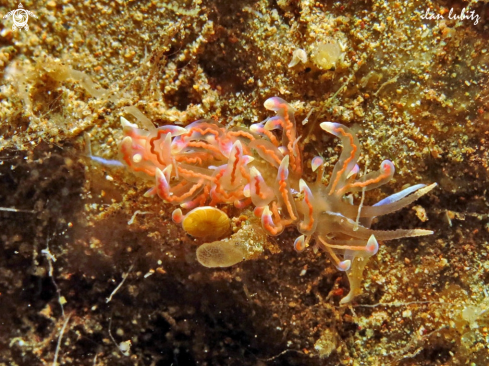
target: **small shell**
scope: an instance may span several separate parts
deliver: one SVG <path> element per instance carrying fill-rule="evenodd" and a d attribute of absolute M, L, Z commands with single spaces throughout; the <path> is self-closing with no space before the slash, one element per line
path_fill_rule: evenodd
<path fill-rule="evenodd" d="M 200 238 L 215 239 L 222 237 L 230 231 L 230 220 L 226 213 L 214 207 L 205 206 L 203 207 L 199 207 L 194 209 L 187 214 L 183 220 L 182 225 L 184 230 L 189 234 L 194 237 Z"/>
<path fill-rule="evenodd" d="M 337 41 L 332 40 L 331 42 L 324 43 L 320 43 L 316 44 L 312 53 L 312 60 L 319 68 L 324 70 L 328 70 L 336 66 L 337 62 L 342 58 L 343 53 Z"/>
<path fill-rule="evenodd" d="M 291 61 L 288 66 L 290 68 L 294 67 L 295 66 L 301 62 L 305 64 L 306 62 L 307 64 L 307 54 L 305 50 L 301 49 L 296 49 L 293 53 L 293 57 Z"/>

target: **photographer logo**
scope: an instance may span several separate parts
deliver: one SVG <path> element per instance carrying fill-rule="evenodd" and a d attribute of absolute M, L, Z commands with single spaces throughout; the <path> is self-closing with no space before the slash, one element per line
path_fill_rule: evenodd
<path fill-rule="evenodd" d="M 33 16 L 31 17 L 37 18 L 37 16 L 32 12 L 28 10 L 24 9 L 23 4 L 19 3 L 18 9 L 10 11 L 10 12 L 6 14 L 3 18 L 6 19 L 11 16 L 13 21 L 12 30 L 16 31 L 14 30 L 25 28 L 25 30 L 29 30 L 28 22 L 29 16 Z"/>

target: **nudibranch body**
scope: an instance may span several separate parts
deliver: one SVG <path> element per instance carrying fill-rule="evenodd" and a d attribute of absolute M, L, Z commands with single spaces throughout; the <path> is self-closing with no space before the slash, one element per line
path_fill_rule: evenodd
<path fill-rule="evenodd" d="M 174 215 L 180 222 L 183 216 L 180 210 L 191 210 L 199 207 L 232 204 L 240 209 L 253 204 L 255 213 L 261 220 L 262 227 L 271 235 L 279 235 L 286 226 L 295 225 L 301 234 L 294 242 L 294 248 L 300 252 L 314 242 L 316 248 L 321 248 L 329 255 L 338 270 L 346 272 L 350 281 L 350 292 L 340 303 L 348 303 L 360 292 L 360 284 L 367 257 L 377 254 L 379 240 L 388 240 L 432 234 L 432 231 L 422 229 L 383 231 L 369 229 L 373 218 L 399 210 L 433 189 L 436 183 L 430 185 L 418 184 L 385 198 L 372 206 L 363 206 L 364 192 L 377 188 L 391 180 L 395 171 L 394 164 L 388 160 L 382 161 L 379 170 L 358 177 L 360 169 L 357 163 L 362 151 L 357 137 L 348 127 L 337 123 L 324 122 L 320 125 L 323 130 L 339 138 L 344 146 L 327 185 L 323 183 L 324 161 L 320 156 L 312 159 L 311 166 L 316 175 L 315 181 L 309 183 L 301 178 L 303 170 L 301 152 L 297 137 L 294 110 L 286 101 L 278 97 L 271 97 L 265 103 L 265 108 L 277 114 L 263 122 L 251 125 L 249 129 L 239 128 L 228 129 L 209 120 L 199 120 L 185 127 L 171 126 L 162 126 L 149 131 L 141 129 L 122 118 L 124 138 L 120 145 L 121 160 L 132 170 L 154 179 L 154 187 L 147 192 L 146 196 L 157 195 L 166 202 L 181 206 Z M 363 195 L 360 204 L 354 204 L 349 194 L 359 192 Z M 206 250 L 205 257 L 209 263 L 214 263 L 210 255 L 214 250 Z M 238 263 L 238 255 L 228 263 Z"/>

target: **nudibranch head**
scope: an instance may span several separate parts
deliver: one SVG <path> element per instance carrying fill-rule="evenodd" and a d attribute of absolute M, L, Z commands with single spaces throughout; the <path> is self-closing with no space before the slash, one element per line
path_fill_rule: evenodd
<path fill-rule="evenodd" d="M 186 214 L 182 221 L 182 228 L 190 235 L 197 238 L 216 239 L 221 238 L 230 232 L 230 220 L 227 214 L 218 208 L 207 206 L 202 207 L 198 207 Z"/>

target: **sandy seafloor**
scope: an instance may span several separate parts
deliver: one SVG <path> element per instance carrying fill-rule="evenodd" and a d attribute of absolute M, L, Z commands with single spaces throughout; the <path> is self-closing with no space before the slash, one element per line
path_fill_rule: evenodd
<path fill-rule="evenodd" d="M 86 1 L 22 1 L 38 18 L 29 17 L 29 29 L 13 30 L 11 16 L 0 23 L 0 366 L 75 365 L 489 365 L 489 218 L 488 171 L 489 127 L 489 4 L 485 1 L 294 1 L 290 0 Z M 157 198 L 142 197 L 151 184 L 128 169 L 102 165 L 87 158 L 83 132 L 91 135 L 93 155 L 116 160 L 122 134 L 120 116 L 137 121 L 126 107 L 136 106 L 154 126 L 177 123 L 183 126 L 205 117 L 230 126 L 248 126 L 272 115 L 262 105 L 271 96 L 281 96 L 295 108 L 305 165 L 304 179 L 311 180 L 310 158 L 321 153 L 330 174 L 341 150 L 341 142 L 318 129 L 321 121 L 336 121 L 356 130 L 363 148 L 360 168 L 376 169 L 383 159 L 392 159 L 397 169 L 394 180 L 365 196 L 368 205 L 411 184 L 438 182 L 438 188 L 401 211 L 379 218 L 374 229 L 421 228 L 436 231 L 430 236 L 381 242 L 379 253 L 371 258 L 364 272 L 363 293 L 347 306 L 338 305 L 349 286 L 345 274 L 337 271 L 326 254 L 309 249 L 298 255 L 291 246 L 298 232 L 292 227 L 277 237 L 267 237 L 263 256 L 225 269 L 206 269 L 196 261 L 194 240 L 170 220 L 173 207 Z M 1 1 L 0 15 L 19 8 L 16 1 Z M 294 51 L 301 49 L 307 58 L 290 67 Z M 463 8 L 480 18 L 456 21 Z M 250 213 L 229 209 L 237 222 Z M 428 10 L 440 19 L 422 19 Z"/>

